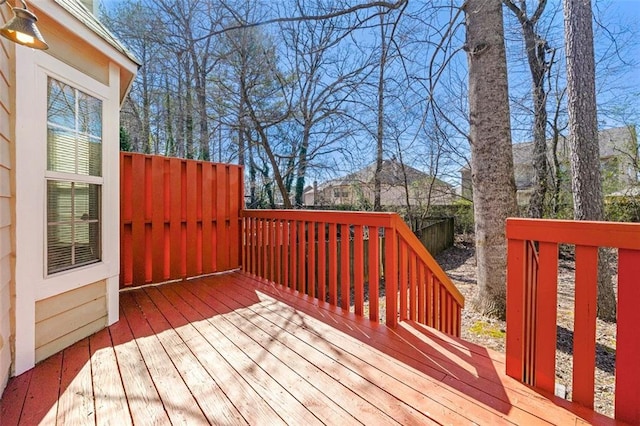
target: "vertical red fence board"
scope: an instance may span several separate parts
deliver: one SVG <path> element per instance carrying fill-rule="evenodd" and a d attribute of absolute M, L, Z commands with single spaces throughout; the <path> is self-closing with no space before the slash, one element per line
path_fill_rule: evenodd
<path fill-rule="evenodd" d="M 240 209 L 243 204 L 241 184 L 242 168 L 236 166 L 130 153 L 121 153 L 121 266 L 120 283 L 121 287 L 135 286 L 178 279 L 240 267 Z M 223 232 L 218 235 L 218 227 Z"/>
<path fill-rule="evenodd" d="M 637 329 L 640 322 L 640 310 L 638 306 L 640 299 L 640 250 L 619 249 L 619 256 L 617 330 L 616 365 L 615 414 L 617 418 L 630 424 L 640 424 L 640 364 L 639 360 L 640 346 L 640 334 Z"/>
<path fill-rule="evenodd" d="M 227 194 L 229 225 L 229 232 L 230 242 L 242 241 L 241 240 L 240 213 L 244 205 L 244 187 L 243 170 L 240 166 L 225 165 L 226 173 L 228 177 L 228 189 Z M 226 244 L 229 252 L 229 264 L 228 268 L 235 268 L 241 264 L 240 255 L 240 251 L 241 247 L 237 244 Z"/>

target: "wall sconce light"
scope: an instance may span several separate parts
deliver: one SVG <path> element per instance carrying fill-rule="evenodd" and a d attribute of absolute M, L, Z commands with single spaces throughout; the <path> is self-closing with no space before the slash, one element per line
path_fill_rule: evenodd
<path fill-rule="evenodd" d="M 29 47 L 42 50 L 50 48 L 42 36 L 36 25 L 37 17 L 32 12 L 28 10 L 25 0 L 20 0 L 23 6 L 22 8 L 16 7 L 12 8 L 14 14 L 13 18 L 0 28 L 0 35 L 16 43 Z M 6 3 L 7 0 L 0 0 L 0 5 Z"/>

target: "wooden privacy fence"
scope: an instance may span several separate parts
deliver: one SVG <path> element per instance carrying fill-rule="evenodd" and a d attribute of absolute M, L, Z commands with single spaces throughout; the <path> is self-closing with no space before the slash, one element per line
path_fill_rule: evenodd
<path fill-rule="evenodd" d="M 243 189 L 242 168 L 238 166 L 122 152 L 121 157 L 121 264 L 120 287 L 141 285 L 191 277 L 238 268 L 240 264 L 240 228 L 239 215 L 243 205 Z"/>
<path fill-rule="evenodd" d="M 377 322 L 380 318 L 379 295 L 386 295 L 385 312 L 386 325 L 394 327 L 398 320 L 412 320 L 456 336 L 460 335 L 461 315 L 464 298 L 402 219 L 396 213 L 378 213 L 288 210 L 244 210 L 243 215 L 243 270 L 251 274 L 283 285 L 343 309 L 351 309 L 359 316 L 365 315 L 365 299 L 369 302 L 369 318 Z"/>
<path fill-rule="evenodd" d="M 600 247 L 618 248 L 618 287 L 615 386 L 615 419 L 633 424 L 640 424 L 640 362 L 640 334 L 636 331 L 640 320 L 640 224 L 528 219 L 507 219 L 508 248 L 506 366 L 508 375 L 552 394 L 555 384 L 558 260 L 558 244 L 575 244 L 575 297 L 573 343 L 573 373 L 572 400 L 593 409 L 596 342 L 596 322 L 598 251 Z"/>
<path fill-rule="evenodd" d="M 429 224 L 421 229 L 416 233 L 422 243 L 427 249 L 432 256 L 434 256 L 453 246 L 455 233 L 454 228 L 454 217 L 447 217 L 445 218 L 437 218 L 429 219 Z"/>

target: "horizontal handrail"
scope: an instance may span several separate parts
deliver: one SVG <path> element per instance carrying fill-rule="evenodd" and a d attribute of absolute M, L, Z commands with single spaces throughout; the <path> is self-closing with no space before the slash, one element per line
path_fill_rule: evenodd
<path fill-rule="evenodd" d="M 392 327 L 400 320 L 410 319 L 454 335 L 460 335 L 460 321 L 464 298 L 417 238 L 396 213 L 286 210 L 244 210 L 241 215 L 243 222 L 243 271 L 286 286 L 344 309 L 353 309 L 356 315 L 364 315 L 365 298 L 369 299 L 369 318 L 375 321 L 380 319 L 378 299 L 381 290 L 386 296 L 385 321 Z"/>
<path fill-rule="evenodd" d="M 508 238 L 518 240 L 527 240 L 551 242 L 561 244 L 569 244 L 599 247 L 611 247 L 636 250 L 640 250 L 640 225 L 633 223 L 585 221 L 537 219 L 508 218 Z"/>
<path fill-rule="evenodd" d="M 447 289 L 461 306 L 464 306 L 464 297 L 453 283 L 449 277 L 427 250 L 416 250 L 416 254 L 420 256 L 421 260 L 430 268 L 435 277 L 447 287 Z M 401 237 L 409 243 L 412 247 L 417 248 L 421 247 L 422 244 L 418 237 L 413 233 L 400 216 L 395 215 L 393 219 L 393 225 L 397 230 Z"/>
<path fill-rule="evenodd" d="M 555 385 L 555 368 L 557 313 L 558 244 L 575 244 L 575 298 L 572 400 L 593 409 L 596 336 L 596 314 L 598 283 L 598 250 L 603 247 L 618 248 L 618 284 L 615 389 L 615 418 L 633 424 L 640 424 L 640 386 L 640 364 L 637 359 L 640 348 L 640 335 L 636 331 L 640 318 L 640 224 L 532 219 L 507 219 L 508 256 L 507 275 L 507 308 L 506 367 L 508 375 L 553 394 Z"/>

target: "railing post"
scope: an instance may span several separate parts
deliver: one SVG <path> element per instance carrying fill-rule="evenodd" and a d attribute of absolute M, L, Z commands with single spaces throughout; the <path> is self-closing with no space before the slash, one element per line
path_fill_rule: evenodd
<path fill-rule="evenodd" d="M 615 400 L 615 418 L 633 424 L 640 424 L 640 379 L 640 364 L 637 357 L 640 352 L 640 334 L 637 330 L 640 319 L 640 310 L 637 305 L 640 299 L 640 250 L 619 249 L 618 284 L 617 337 Z"/>
<path fill-rule="evenodd" d="M 398 308 L 397 304 L 398 290 L 398 242 L 395 228 L 385 228 L 385 250 L 384 275 L 385 285 L 386 307 L 386 325 L 393 328 L 397 327 L 398 317 Z"/>

